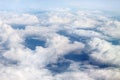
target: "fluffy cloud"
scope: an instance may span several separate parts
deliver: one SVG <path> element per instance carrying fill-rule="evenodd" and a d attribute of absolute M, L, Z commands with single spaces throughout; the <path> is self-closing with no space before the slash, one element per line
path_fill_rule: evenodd
<path fill-rule="evenodd" d="M 1 13 L 0 16 L 1 18 L 0 19 L 3 23 L 12 24 L 10 25 L 15 24 L 20 25 L 18 24 L 27 25 L 33 25 L 38 23 L 39 21 L 37 17 L 33 15 L 27 14 L 19 14 L 15 13 L 17 14 L 9 13 Z"/>
<path fill-rule="evenodd" d="M 119 67 L 120 62 L 119 64 L 120 60 L 119 58 L 120 54 L 120 46 L 118 45 L 114 46 L 116 45 L 113 45 L 110 43 L 104 40 L 102 40 L 98 38 L 94 38 L 89 42 L 90 48 L 93 50 L 89 50 L 92 52 L 90 52 L 92 57 L 95 58 L 96 62 L 97 60 L 100 61 L 102 63 L 114 65 L 118 65 Z"/>
<path fill-rule="evenodd" d="M 119 60 L 120 54 L 120 43 L 119 39 L 120 33 L 119 31 L 120 29 L 119 27 L 120 21 L 116 19 L 110 18 L 104 15 L 100 12 L 78 11 L 74 12 L 68 11 L 60 11 L 58 12 L 47 12 L 35 14 L 27 14 L 0 13 L 0 49 L 0 79 L 3 80 L 42 80 L 80 80 L 78 79 L 85 80 L 118 80 L 120 79 L 119 74 L 120 76 L 120 58 Z M 17 29 L 13 27 L 14 23 L 16 27 L 23 27 L 20 25 L 25 25 L 23 29 Z M 55 72 L 55 70 L 64 70 L 59 72 Z M 67 58 L 64 56 L 68 55 L 69 57 Z M 31 48 L 29 47 L 35 47 L 35 49 Z M 77 59 L 78 61 L 74 60 Z M 73 54 L 72 56 L 70 55 Z"/>

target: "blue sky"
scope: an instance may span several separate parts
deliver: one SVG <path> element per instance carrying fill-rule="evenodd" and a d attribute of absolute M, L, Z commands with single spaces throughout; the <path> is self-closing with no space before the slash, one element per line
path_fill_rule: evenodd
<path fill-rule="evenodd" d="M 2 10 L 23 10 L 32 9 L 30 8 L 35 9 L 39 9 L 46 10 L 50 9 L 63 8 L 82 9 L 89 9 L 87 10 L 92 9 L 101 10 L 114 11 L 119 12 L 120 4 L 120 0 L 1 0 L 0 3 L 1 7 L 0 8 Z"/>

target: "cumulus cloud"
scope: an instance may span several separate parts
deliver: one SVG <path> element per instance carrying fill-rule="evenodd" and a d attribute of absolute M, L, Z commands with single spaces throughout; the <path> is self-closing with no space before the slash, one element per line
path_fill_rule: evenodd
<path fill-rule="evenodd" d="M 94 60 L 97 60 L 101 62 L 102 63 L 109 64 L 113 65 L 111 64 L 116 65 L 118 65 L 119 67 L 120 62 L 119 64 L 120 60 L 119 62 L 120 58 L 119 60 L 120 52 L 119 54 L 120 50 L 120 46 L 116 45 L 116 46 L 111 44 L 111 43 L 108 42 L 104 40 L 102 40 L 98 38 L 93 38 L 89 43 L 91 49 L 92 49 L 91 51 L 90 49 L 91 53 L 90 51 L 92 57 L 96 59 Z M 93 52 L 92 50 L 94 50 Z"/>
<path fill-rule="evenodd" d="M 15 13 L 17 14 L 9 13 L 1 13 L 0 16 L 1 17 L 0 20 L 4 23 L 12 25 L 12 24 L 16 24 L 29 25 L 37 24 L 39 21 L 37 17 L 33 15 L 27 14 L 19 14 Z"/>
<path fill-rule="evenodd" d="M 8 13 L 0 13 L 0 49 L 0 79 L 3 80 L 42 80 L 81 80 L 118 80 L 120 79 L 119 74 L 120 76 L 120 58 L 119 60 L 120 54 L 120 42 L 119 35 L 120 37 L 119 27 L 120 21 L 111 17 L 105 16 L 102 12 L 98 12 L 80 11 L 73 12 L 69 10 L 65 11 L 45 12 L 42 13 L 34 14 L 25 13 L 27 14 L 20 13 L 22 14 Z M 24 29 L 20 29 L 21 26 L 25 24 Z M 20 27 L 17 29 L 15 28 Z M 35 48 L 30 48 L 33 47 Z"/>

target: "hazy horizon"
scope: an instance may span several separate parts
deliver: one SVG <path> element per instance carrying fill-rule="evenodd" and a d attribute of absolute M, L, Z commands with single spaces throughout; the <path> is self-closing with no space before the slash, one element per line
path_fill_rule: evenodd
<path fill-rule="evenodd" d="M 75 0 L 77 1 L 69 0 L 43 0 L 45 1 L 41 0 L 33 0 L 35 1 L 31 0 L 27 1 L 28 0 L 24 1 L 26 0 L 3 0 L 1 1 L 0 2 L 0 6 L 1 4 L 0 10 L 4 10 L 15 11 L 25 11 L 31 9 L 46 10 L 51 10 L 62 9 L 66 8 L 64 9 L 76 9 L 91 10 L 100 10 L 109 11 L 113 12 L 120 13 L 120 11 L 118 10 L 120 7 L 119 2 L 120 4 L 120 0 Z"/>

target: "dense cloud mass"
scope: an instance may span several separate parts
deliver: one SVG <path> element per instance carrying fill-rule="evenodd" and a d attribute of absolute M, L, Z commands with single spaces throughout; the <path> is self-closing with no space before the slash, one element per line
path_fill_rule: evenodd
<path fill-rule="evenodd" d="M 74 12 L 70 11 L 53 11 L 49 12 L 39 12 L 35 14 L 29 13 L 20 14 L 14 13 L 0 13 L 0 80 L 120 80 L 120 24 L 120 20 L 111 15 L 104 14 L 104 12 L 96 11 L 78 11 Z"/>

